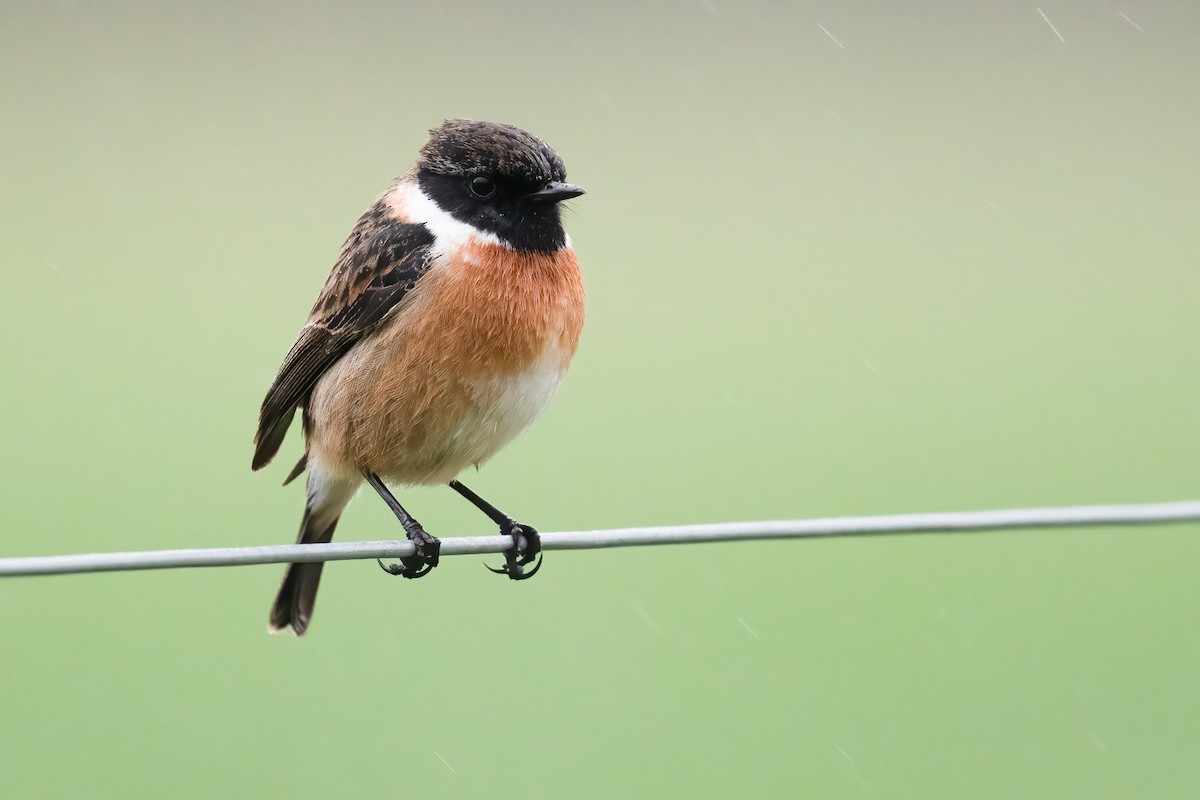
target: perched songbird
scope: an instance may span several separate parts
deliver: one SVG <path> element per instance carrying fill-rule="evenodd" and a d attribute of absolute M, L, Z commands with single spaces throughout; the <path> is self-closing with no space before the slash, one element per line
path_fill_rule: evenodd
<path fill-rule="evenodd" d="M 264 467 L 276 455 L 297 409 L 301 412 L 307 450 L 285 483 L 308 469 L 307 499 L 298 542 L 330 542 L 342 511 L 365 480 L 396 514 L 417 552 L 385 570 L 412 579 L 426 574 L 438 563 L 440 544 L 402 507 L 385 485 L 448 485 L 490 517 L 514 543 L 500 572 L 517 581 L 532 576 L 541 563 L 526 571 L 541 549 L 537 530 L 513 520 L 455 479 L 463 469 L 484 463 L 533 421 L 548 404 L 574 354 L 583 323 L 584 293 L 578 263 L 561 221 L 560 202 L 584 194 L 584 189 L 566 182 L 563 160 L 547 143 L 515 126 L 459 119 L 432 130 L 413 170 L 395 181 L 359 219 L 342 248 L 328 280 L 262 404 L 252 468 Z M 310 622 L 323 563 L 290 564 L 270 614 L 270 629 L 304 633 Z"/>

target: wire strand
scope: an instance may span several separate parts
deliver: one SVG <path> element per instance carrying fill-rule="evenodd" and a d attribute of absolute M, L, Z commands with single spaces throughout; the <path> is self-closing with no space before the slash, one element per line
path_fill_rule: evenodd
<path fill-rule="evenodd" d="M 571 550 L 692 543 L 871 536 L 923 533 L 957 533 L 1026 528 L 1101 527 L 1200 521 L 1200 499 L 1165 503 L 1063 507 L 954 512 L 649 527 L 541 534 L 544 550 Z M 413 555 L 413 545 L 404 539 L 317 544 L 297 544 L 203 549 L 190 549 L 0 558 L 0 577 L 73 574 L 97 572 L 389 558 Z M 511 548 L 511 539 L 503 535 L 441 539 L 441 556 L 499 553 Z"/>

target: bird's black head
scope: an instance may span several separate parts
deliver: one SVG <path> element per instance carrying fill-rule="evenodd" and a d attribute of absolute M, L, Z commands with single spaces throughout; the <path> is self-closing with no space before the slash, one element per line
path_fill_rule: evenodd
<path fill-rule="evenodd" d="M 517 249 L 552 253 L 564 245 L 566 236 L 561 223 L 559 202 L 584 194 L 584 189 L 565 182 L 565 168 L 561 158 L 547 143 L 521 129 L 504 124 L 459 119 L 447 121 L 431 132 L 430 138 L 421 151 L 417 167 L 417 178 L 422 191 L 442 209 L 457 219 L 479 229 L 493 233 Z"/>

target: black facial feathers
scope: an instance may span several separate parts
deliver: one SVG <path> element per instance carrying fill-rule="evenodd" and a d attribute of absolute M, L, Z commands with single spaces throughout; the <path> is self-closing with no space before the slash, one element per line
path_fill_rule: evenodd
<path fill-rule="evenodd" d="M 517 249 L 541 252 L 554 252 L 565 244 L 559 204 L 555 202 L 541 202 L 529 196 L 551 183 L 565 181 L 566 173 L 562 159 L 546 142 L 521 129 L 504 124 L 457 119 L 448 121 L 430 132 L 430 138 L 421 151 L 417 167 L 418 182 L 423 191 L 442 209 L 461 221 L 495 234 Z M 480 197 L 479 187 L 488 183 L 477 181 L 473 192 L 472 181 L 480 176 L 490 179 L 495 188 Z"/>

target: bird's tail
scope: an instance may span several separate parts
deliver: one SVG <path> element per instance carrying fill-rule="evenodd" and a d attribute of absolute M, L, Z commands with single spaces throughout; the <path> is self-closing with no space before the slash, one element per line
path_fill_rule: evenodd
<path fill-rule="evenodd" d="M 311 620 L 317 591 L 324 562 L 294 563 L 289 565 L 271 610 L 269 621 L 269 632 L 276 633 L 290 627 L 297 636 L 304 634 Z M 301 544 L 326 543 L 331 541 L 342 511 L 358 484 L 327 484 L 319 471 L 310 471 L 307 502 L 297 542 Z"/>

